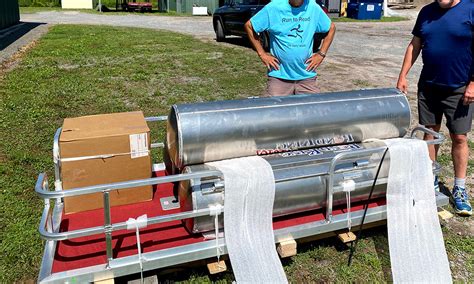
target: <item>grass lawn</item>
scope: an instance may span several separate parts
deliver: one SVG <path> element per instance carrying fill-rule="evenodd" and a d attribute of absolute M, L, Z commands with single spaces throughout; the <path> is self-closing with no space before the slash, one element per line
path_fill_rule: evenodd
<path fill-rule="evenodd" d="M 17 67 L 7 72 L 0 70 L 0 203 L 2 210 L 0 217 L 0 250 L 2 254 L 0 265 L 0 283 L 36 279 L 44 246 L 36 231 L 43 205 L 34 193 L 33 187 L 38 173 L 44 171 L 53 176 L 51 151 L 54 131 L 61 126 L 63 118 L 92 114 L 137 110 L 142 110 L 147 116 L 167 114 L 169 107 L 176 103 L 243 98 L 261 94 L 265 84 L 265 69 L 253 51 L 237 47 L 227 47 L 199 41 L 184 35 L 140 29 L 117 28 L 98 26 L 54 26 L 31 50 L 26 53 Z M 301 245 L 297 256 L 283 262 L 290 282 L 326 281 L 333 282 L 383 282 L 391 280 L 385 227 L 367 231 L 359 246 L 352 267 L 345 266 L 349 250 L 333 238 Z M 474 281 L 474 239 L 459 232 L 458 227 L 445 226 L 444 230 L 446 243 L 454 274 L 466 282 Z M 167 276 L 175 280 L 203 282 L 233 280 L 232 273 L 226 273 L 209 278 L 204 267 Z M 457 225 L 466 223 L 468 219 L 456 218 Z"/>

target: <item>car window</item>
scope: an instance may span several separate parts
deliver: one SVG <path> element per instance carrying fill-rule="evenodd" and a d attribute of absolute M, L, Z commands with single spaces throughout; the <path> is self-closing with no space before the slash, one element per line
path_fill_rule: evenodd
<path fill-rule="evenodd" d="M 237 0 L 234 2 L 238 5 L 258 5 L 258 0 Z"/>
<path fill-rule="evenodd" d="M 260 0 L 259 3 L 259 5 L 264 5 L 268 4 L 271 0 Z"/>

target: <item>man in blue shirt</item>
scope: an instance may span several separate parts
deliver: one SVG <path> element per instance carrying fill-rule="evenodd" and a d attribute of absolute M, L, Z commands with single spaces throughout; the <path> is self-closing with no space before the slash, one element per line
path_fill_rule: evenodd
<path fill-rule="evenodd" d="M 446 118 L 446 125 L 449 130 L 452 143 L 452 158 L 454 166 L 455 178 L 452 198 L 457 214 L 468 216 L 472 215 L 472 208 L 468 199 L 468 192 L 465 184 L 469 153 L 467 133 L 471 131 L 474 96 L 474 62 L 473 57 L 474 41 L 473 37 L 474 29 L 474 3 L 470 0 L 438 0 L 426 6 L 420 11 L 414 28 L 412 32 L 413 38 L 407 49 L 397 84 L 397 88 L 406 93 L 407 89 L 406 75 L 422 51 L 423 67 L 418 84 L 418 101 L 419 123 L 437 132 L 440 128 L 443 114 Z M 430 146 L 430 156 L 432 160 L 436 160 L 438 147 Z M 425 135 L 425 140 L 433 139 L 432 135 Z M 439 185 L 436 177 L 435 178 L 435 188 Z"/>
<path fill-rule="evenodd" d="M 267 96 L 283 96 L 295 94 L 315 93 L 319 92 L 316 83 L 316 69 L 325 57 L 335 34 L 335 27 L 315 0 L 273 0 L 255 15 L 245 24 L 245 28 L 251 42 L 262 61 L 268 69 Z M 270 39 L 270 53 L 266 53 L 261 45 L 257 34 L 266 31 L 268 32 Z M 314 33 L 328 33 L 323 42 L 319 51 L 313 54 Z"/>

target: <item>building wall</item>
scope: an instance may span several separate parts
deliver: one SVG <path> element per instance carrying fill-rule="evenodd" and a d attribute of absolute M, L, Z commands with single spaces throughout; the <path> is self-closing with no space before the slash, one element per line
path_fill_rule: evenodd
<path fill-rule="evenodd" d="M 97 0 L 62 0 L 61 3 L 63 9 L 94 9 L 96 5 Z"/>
<path fill-rule="evenodd" d="M 18 0 L 0 0 L 0 30 L 16 24 L 19 23 L 20 19 Z"/>
<path fill-rule="evenodd" d="M 209 15 L 210 14 L 212 14 L 218 6 L 219 2 L 218 0 L 196 0 L 186 1 L 182 0 L 182 7 L 183 13 L 192 13 L 192 7 L 194 6 L 207 7 Z"/>
<path fill-rule="evenodd" d="M 208 13 L 212 14 L 219 5 L 219 0 L 168 0 L 169 6 L 168 7 L 169 11 L 174 11 L 178 13 L 182 13 L 191 14 L 192 12 L 192 7 L 195 6 L 207 7 L 208 9 Z M 163 2 L 168 1 L 164 0 Z"/>

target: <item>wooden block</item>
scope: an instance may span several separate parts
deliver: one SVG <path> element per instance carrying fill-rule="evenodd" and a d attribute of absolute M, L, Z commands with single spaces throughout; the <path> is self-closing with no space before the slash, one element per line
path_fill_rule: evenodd
<path fill-rule="evenodd" d="M 348 243 L 356 240 L 356 235 L 352 232 L 346 232 L 348 233 L 344 233 L 338 234 L 338 238 L 344 243 Z"/>
<path fill-rule="evenodd" d="M 220 260 L 219 262 L 212 262 L 207 264 L 207 267 L 210 274 L 215 274 L 226 271 L 227 269 L 226 265 L 224 260 Z"/>
<path fill-rule="evenodd" d="M 113 278 L 111 279 L 102 280 L 98 281 L 94 281 L 95 284 L 114 284 L 114 280 Z"/>
<path fill-rule="evenodd" d="M 442 220 L 446 220 L 452 218 L 454 215 L 448 211 L 442 208 L 438 208 L 438 215 Z"/>
<path fill-rule="evenodd" d="M 293 239 L 289 239 L 291 240 L 287 240 L 280 242 L 277 246 L 277 251 L 281 258 L 284 258 L 293 256 L 297 254 L 297 244 L 295 240 Z"/>
<path fill-rule="evenodd" d="M 144 277 L 143 282 L 143 284 L 159 284 L 157 275 L 151 275 L 153 276 Z M 127 282 L 127 284 L 140 284 L 142 283 L 140 278 L 138 279 L 132 280 Z"/>

